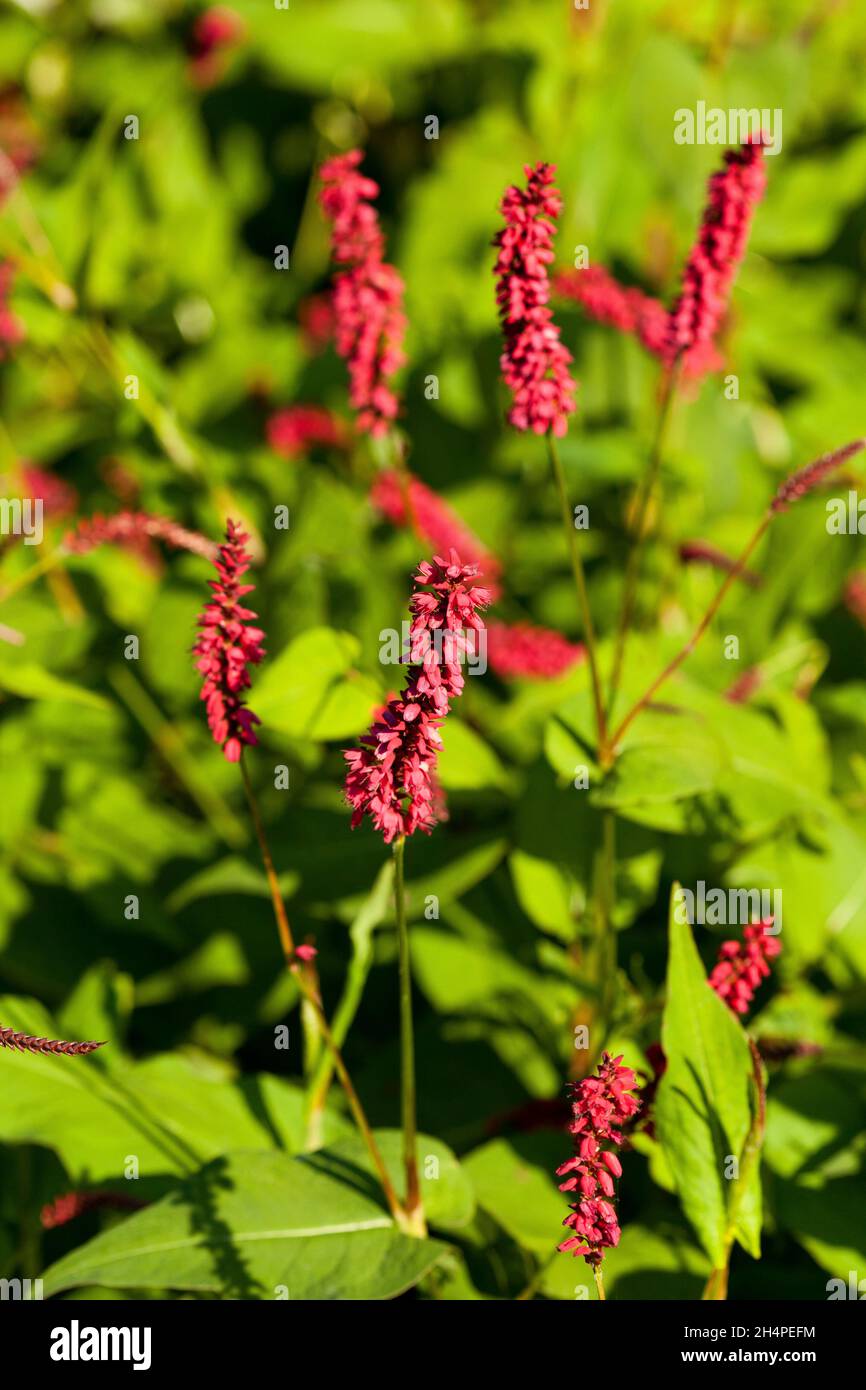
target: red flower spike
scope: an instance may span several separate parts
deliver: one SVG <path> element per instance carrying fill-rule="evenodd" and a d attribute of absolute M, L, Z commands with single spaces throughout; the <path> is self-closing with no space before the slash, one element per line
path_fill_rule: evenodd
<path fill-rule="evenodd" d="M 348 361 L 351 405 L 358 411 L 356 428 L 377 438 L 384 435 L 398 414 L 398 400 L 389 382 L 405 361 L 402 346 L 407 322 L 403 310 L 403 282 L 396 269 L 384 260 L 384 238 L 372 200 L 378 196 L 379 186 L 357 169 L 363 157 L 359 149 L 328 160 L 321 168 L 320 204 L 331 224 L 332 256 L 337 263 L 346 267 L 334 278 L 333 295 L 337 352 Z"/>
<path fill-rule="evenodd" d="M 623 1058 L 603 1053 L 596 1076 L 586 1078 L 572 1087 L 572 1121 L 568 1129 L 575 1137 L 577 1153 L 557 1169 L 557 1176 L 564 1177 L 559 1190 L 580 1193 L 579 1199 L 571 1204 L 571 1213 L 563 1222 L 573 1233 L 557 1247 L 560 1251 L 582 1256 L 593 1267 L 601 1264 L 605 1249 L 618 1245 L 620 1232 L 615 1209 L 607 1199 L 615 1196 L 614 1179 L 621 1175 L 620 1159 L 609 1149 L 601 1149 L 601 1143 L 621 1144 L 622 1138 L 620 1127 L 637 1113 L 641 1103 L 631 1094 L 636 1082 L 635 1072 L 622 1065 Z"/>
<path fill-rule="evenodd" d="M 342 421 L 328 410 L 317 406 L 299 405 L 277 411 L 267 420 L 266 431 L 268 443 L 274 452 L 292 460 L 302 456 L 315 444 L 337 449 L 346 445 L 346 430 Z"/>
<path fill-rule="evenodd" d="M 253 727 L 261 721 L 245 705 L 243 694 L 251 685 L 248 667 L 263 660 L 263 630 L 248 624 L 258 616 L 240 602 L 256 586 L 239 582 L 250 566 L 250 558 L 245 546 L 248 538 L 238 524 L 229 519 L 227 524 L 226 539 L 219 549 L 215 565 L 219 578 L 209 582 L 214 595 L 197 621 L 201 631 L 193 649 L 197 668 L 204 678 L 200 697 L 206 702 L 208 723 L 215 741 L 222 746 L 227 760 L 238 762 L 244 746 L 258 743 Z"/>
<path fill-rule="evenodd" d="M 553 182 L 554 166 L 541 163 L 524 167 L 528 182 L 525 191 L 513 185 L 507 189 L 500 206 L 506 225 L 493 239 L 499 250 L 494 270 L 497 280 L 496 296 L 504 338 L 504 350 L 500 359 L 503 376 L 514 397 L 507 419 L 516 429 L 542 434 L 550 431 L 557 436 L 565 435 L 569 415 L 575 411 L 575 384 L 569 373 L 571 355 L 562 343 L 549 306 L 550 287 L 548 267 L 553 260 L 554 223 L 563 205 Z"/>
<path fill-rule="evenodd" d="M 126 1211 L 138 1210 L 146 1206 L 147 1202 L 127 1194 L 97 1190 L 86 1192 L 70 1192 L 57 1197 L 54 1201 L 43 1206 L 40 1215 L 40 1221 L 43 1229 L 50 1230 L 61 1226 L 92 1210 L 103 1209 Z"/>
<path fill-rule="evenodd" d="M 654 356 L 664 356 L 668 332 L 668 312 L 663 304 L 637 288 L 624 286 L 602 266 L 588 266 L 584 268 L 558 272 L 554 277 L 553 284 L 554 293 L 564 299 L 581 304 L 591 318 L 600 323 L 636 336 Z"/>
<path fill-rule="evenodd" d="M 499 623 L 487 625 L 487 658 L 491 669 L 504 679 L 525 677 L 529 679 L 544 680 L 554 679 L 584 660 L 586 656 L 586 648 L 581 644 L 574 644 L 555 631 L 525 623 L 511 625 Z"/>
<path fill-rule="evenodd" d="M 726 940 L 719 949 L 718 961 L 708 979 L 709 985 L 737 1015 L 747 1013 L 757 987 L 771 974 L 769 962 L 781 953 L 782 945 L 778 937 L 766 934 L 773 921 L 772 917 L 745 926 L 742 941 Z"/>
<path fill-rule="evenodd" d="M 758 136 L 745 142 L 740 149 L 725 152 L 723 169 L 714 173 L 709 181 L 708 198 L 697 239 L 684 270 L 681 293 L 670 314 L 666 355 L 669 361 L 700 346 L 713 343 L 727 309 L 732 286 L 744 255 L 755 207 L 763 195 L 766 179 L 763 157 L 764 136 Z"/>
<path fill-rule="evenodd" d="M 453 549 L 447 558 L 436 555 L 432 562 L 422 562 L 414 578 L 416 589 L 410 603 L 413 619 L 410 626 L 409 651 L 410 672 L 402 696 L 390 698 L 361 742 L 362 748 L 344 751 L 347 766 L 346 797 L 353 809 L 352 828 L 359 826 L 367 814 L 386 843 L 419 830 L 429 834 L 436 823 L 439 792 L 434 774 L 441 744 L 439 731 L 450 709 L 450 702 L 463 691 L 462 658 L 471 650 L 472 636 L 484 627 L 478 612 L 489 604 L 489 591 L 472 583 L 477 573 L 476 565 L 464 565 Z"/>

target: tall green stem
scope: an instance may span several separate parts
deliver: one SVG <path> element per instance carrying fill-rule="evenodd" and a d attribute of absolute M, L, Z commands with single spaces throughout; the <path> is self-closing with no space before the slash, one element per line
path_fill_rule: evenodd
<path fill-rule="evenodd" d="M 599 998 L 601 1021 L 601 1047 L 603 1048 L 610 1032 L 616 995 L 617 948 L 616 933 L 613 917 L 615 882 L 615 816 L 613 811 L 607 810 L 602 814 L 602 841 L 597 891 L 599 981 Z"/>
<path fill-rule="evenodd" d="M 623 599 L 617 629 L 614 654 L 608 694 L 607 715 L 611 716 L 619 686 L 627 638 L 633 614 L 650 503 L 658 479 L 666 431 L 679 368 L 675 362 L 665 373 L 652 445 L 648 465 L 638 497 L 637 512 L 635 523 L 635 539 L 629 553 L 624 584 Z"/>
<path fill-rule="evenodd" d="M 582 620 L 590 672 L 600 758 L 604 760 L 607 743 L 606 720 L 598 667 L 596 635 L 589 605 L 586 581 L 562 464 L 553 435 L 549 431 L 546 437 L 551 464 L 558 491 L 562 516 Z"/>
<path fill-rule="evenodd" d="M 298 956 L 254 790 L 243 757 L 240 763 L 242 779 L 267 878 L 280 940 L 287 967 L 298 983 L 303 998 L 314 1010 L 322 1036 L 333 1057 L 336 1072 L 346 1095 L 350 1109 L 378 1174 L 391 1214 L 397 1225 L 409 1233 L 408 1217 L 400 1204 L 370 1125 L 327 1020 L 314 977 Z"/>
<path fill-rule="evenodd" d="M 395 904 L 399 954 L 400 1035 L 401 1045 L 401 1108 L 404 1162 L 406 1181 L 405 1210 L 414 1234 L 425 1236 L 426 1226 L 420 1189 L 417 1159 L 417 1111 L 409 937 L 406 916 L 404 870 L 405 837 L 400 835 L 394 842 L 393 848 L 395 872 Z"/>

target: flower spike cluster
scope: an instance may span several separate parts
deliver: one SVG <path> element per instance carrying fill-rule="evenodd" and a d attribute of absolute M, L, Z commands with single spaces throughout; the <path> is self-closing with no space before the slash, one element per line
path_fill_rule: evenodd
<path fill-rule="evenodd" d="M 214 739 L 223 749 L 226 760 L 239 762 L 244 746 L 258 743 L 253 727 L 261 721 L 246 707 L 243 696 L 251 683 L 248 667 L 263 660 L 263 630 L 248 624 L 258 616 L 242 604 L 242 600 L 256 586 L 240 582 L 251 562 L 245 546 L 249 536 L 231 519 L 227 523 L 226 540 L 220 547 L 215 565 L 219 579 L 209 581 L 214 595 L 197 621 L 201 631 L 193 649 L 197 668 L 204 678 L 200 698 L 206 702 L 208 723 Z"/>
<path fill-rule="evenodd" d="M 553 181 L 554 167 L 541 162 L 534 167 L 525 166 L 527 185 L 525 190 L 512 185 L 505 192 L 500 207 L 506 225 L 493 237 L 499 253 L 493 270 L 497 278 L 496 296 L 504 337 L 504 350 L 500 359 L 503 376 L 514 397 L 507 419 L 518 430 L 543 434 L 549 431 L 560 437 L 565 434 L 569 415 L 575 411 L 575 384 L 569 373 L 571 355 L 562 343 L 548 303 L 550 294 L 549 267 L 554 258 L 553 245 L 554 223 L 563 205 Z"/>
<path fill-rule="evenodd" d="M 758 136 L 745 142 L 740 149 L 726 151 L 722 169 L 713 174 L 709 182 L 708 197 L 697 240 L 690 254 L 684 271 L 681 293 L 670 314 L 668 352 L 671 359 L 700 345 L 713 343 L 726 311 L 731 289 L 745 252 L 754 210 L 763 195 L 766 179 L 763 157 L 764 139 Z"/>
<path fill-rule="evenodd" d="M 782 945 L 777 936 L 766 934 L 774 922 L 771 917 L 745 926 L 742 941 L 728 940 L 720 947 L 718 961 L 707 981 L 735 1014 L 742 1015 L 748 1011 L 756 989 L 770 974 L 769 962 L 781 953 Z"/>
<path fill-rule="evenodd" d="M 335 261 L 346 268 L 335 276 L 333 290 L 337 352 L 348 361 L 351 403 L 358 412 L 357 428 L 377 438 L 385 434 L 398 413 L 398 399 L 388 381 L 405 361 L 402 345 L 407 323 L 403 311 L 403 283 L 398 271 L 384 260 L 384 238 L 372 200 L 378 196 L 380 186 L 359 171 L 362 152 L 357 149 L 329 160 L 321 167 L 320 203 L 331 224 L 332 253 Z"/>
<path fill-rule="evenodd" d="M 557 1169 L 561 1191 L 575 1194 L 571 1213 L 562 1223 L 573 1232 L 557 1249 L 583 1257 L 590 1266 L 598 1267 L 603 1259 L 604 1249 L 617 1246 L 621 1234 L 616 1212 L 611 1200 L 615 1196 L 614 1179 L 621 1176 L 621 1162 L 611 1148 L 601 1148 L 606 1142 L 617 1146 L 622 1143 L 621 1127 L 637 1113 L 641 1102 L 631 1093 L 636 1083 L 635 1071 L 622 1065 L 623 1058 L 603 1053 L 596 1076 L 586 1078 L 572 1087 L 572 1120 L 568 1130 L 574 1135 L 576 1154 Z"/>
<path fill-rule="evenodd" d="M 449 712 L 451 700 L 461 694 L 464 682 L 461 664 L 483 622 L 478 613 L 490 603 L 487 590 L 474 584 L 478 566 L 463 564 L 453 548 L 447 558 L 436 555 L 431 562 L 422 562 L 414 578 L 416 592 L 412 595 L 408 658 L 411 670 L 402 696 L 390 698 L 361 742 L 362 748 L 344 751 L 347 764 L 346 797 L 353 810 L 352 827 L 357 828 L 367 814 L 386 844 L 419 830 L 429 834 L 436 822 L 437 790 L 435 772 L 441 741 L 439 730 Z"/>

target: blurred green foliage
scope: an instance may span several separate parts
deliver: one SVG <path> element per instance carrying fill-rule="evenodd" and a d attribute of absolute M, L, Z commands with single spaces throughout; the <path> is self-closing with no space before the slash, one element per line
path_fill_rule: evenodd
<path fill-rule="evenodd" d="M 0 146 L 14 128 L 31 147 L 32 166 L 0 215 L 0 253 L 18 266 L 10 303 L 26 337 L 0 364 L 0 473 L 34 464 L 72 485 L 81 517 L 132 504 L 218 537 L 228 513 L 242 518 L 256 537 L 256 595 L 269 649 L 250 702 L 264 722 L 251 762 L 298 939 L 315 936 L 328 1009 L 343 1000 L 347 1058 L 374 1124 L 393 1127 L 398 1115 L 395 941 L 381 842 L 368 828 L 349 833 L 340 749 L 363 731 L 394 676 L 379 664 L 379 632 L 404 620 L 416 542 L 376 519 L 367 490 L 385 451 L 366 442 L 289 461 L 267 447 L 264 423 L 279 405 L 319 402 L 349 420 L 344 367 L 331 348 L 310 352 L 298 308 L 328 284 L 328 238 L 315 202 L 314 168 L 332 150 L 364 146 L 393 258 L 405 279 L 409 328 L 402 423 L 413 471 L 443 495 L 504 563 L 503 620 L 544 623 L 577 638 L 579 624 L 542 443 L 504 428 L 490 244 L 501 194 L 528 159 L 554 161 L 565 202 L 557 243 L 563 265 L 584 245 L 593 260 L 670 302 L 720 149 L 673 143 L 674 110 L 696 104 L 782 109 L 785 132 L 737 285 L 724 348 L 738 398 L 715 375 L 676 401 L 621 708 L 678 649 L 716 590 L 711 572 L 678 564 L 678 544 L 699 536 L 735 555 L 782 475 L 865 431 L 866 16 L 855 2 L 594 0 L 586 11 L 556 0 L 293 0 L 290 9 L 234 0 L 246 29 L 207 86 L 194 78 L 189 39 L 198 8 L 175 0 L 8 0 L 0 13 Z M 421 1153 L 441 1158 L 441 1183 L 428 1182 L 433 1241 L 396 1236 L 374 1195 L 339 1092 L 331 1088 L 319 1152 L 303 1159 L 305 1052 L 294 984 L 284 973 L 238 778 L 208 737 L 189 653 L 209 574 L 203 560 L 106 548 L 72 560 L 3 600 L 1 656 L 0 1022 L 36 1033 L 109 1039 L 88 1061 L 0 1055 L 0 1276 L 52 1268 L 47 1293 L 91 1286 L 236 1297 L 395 1297 L 581 1297 L 585 1266 L 551 1254 L 565 1207 L 552 1172 L 568 1151 L 556 1105 L 570 1068 L 574 1011 L 593 996 L 585 955 L 601 807 L 617 812 L 618 1046 L 637 1067 L 659 1034 L 668 967 L 667 904 L 673 881 L 783 889 L 785 950 L 749 1024 L 753 1034 L 817 1046 L 818 1055 L 771 1064 L 759 1251 L 754 1192 L 746 1252 L 734 1253 L 731 1296 L 823 1298 L 826 1281 L 866 1262 L 861 1199 L 866 1071 L 866 634 L 842 602 L 846 579 L 865 564 L 860 536 L 828 537 L 820 495 L 780 517 L 757 560 L 762 587 L 739 586 L 659 709 L 638 722 L 611 777 L 595 777 L 584 667 L 548 683 L 471 679 L 448 731 L 441 771 L 451 819 L 406 853 L 418 1008 Z M 644 466 L 656 407 L 657 369 L 636 344 L 568 309 L 557 312 L 581 382 L 579 414 L 561 448 L 572 494 L 591 507 L 587 549 L 593 610 L 607 659 L 621 593 L 630 494 Z M 613 1297 L 698 1297 L 716 1250 L 699 1210 L 709 1194 L 675 1192 L 691 1159 L 669 1097 L 657 1138 L 636 1138 L 621 1187 L 622 1245 L 605 1260 Z M 71 1187 L 124 1189 L 128 1156 L 137 1157 L 145 1211 L 122 1219 L 94 1214 L 42 1234 L 39 1207 Z M 0 594 L 43 555 L 3 539 Z M 275 1209 L 285 1228 L 280 1246 L 238 1250 L 232 1231 L 270 1230 Z M 757 664 L 765 678 L 748 705 L 724 700 L 733 679 Z M 705 967 L 714 959 L 719 931 L 702 927 L 695 938 Z M 668 1035 L 688 1051 L 688 1018 L 667 1016 Z M 590 792 L 571 785 L 579 763 L 592 768 Z M 290 768 L 289 792 L 274 788 L 274 765 Z M 290 530 L 273 530 L 276 506 L 290 508 Z M 289 1050 L 275 1050 L 275 1028 L 289 1021 Z M 279 245 L 290 247 L 290 270 L 274 270 Z M 127 635 L 139 637 L 139 660 L 124 660 Z M 729 634 L 739 637 L 739 662 L 723 656 Z"/>

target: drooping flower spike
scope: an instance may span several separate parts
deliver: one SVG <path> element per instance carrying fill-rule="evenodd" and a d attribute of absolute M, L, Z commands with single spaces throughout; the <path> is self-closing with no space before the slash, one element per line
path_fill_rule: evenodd
<path fill-rule="evenodd" d="M 384 238 L 372 200 L 378 196 L 379 186 L 358 169 L 363 157 L 359 149 L 328 160 L 320 169 L 322 207 L 331 224 L 332 255 L 343 268 L 334 278 L 333 291 L 337 352 L 348 361 L 351 403 L 357 412 L 357 428 L 377 438 L 385 434 L 398 414 L 399 402 L 390 382 L 405 360 L 403 349 L 406 321 L 403 311 L 403 282 L 395 268 L 384 260 Z"/>
<path fill-rule="evenodd" d="M 553 181 L 555 169 L 551 164 L 525 165 L 527 184 L 525 190 L 513 185 L 506 190 L 499 208 L 506 224 L 493 239 L 499 253 L 493 270 L 497 280 L 496 296 L 505 342 L 499 365 L 513 398 L 507 419 L 517 430 L 565 435 L 569 415 L 575 411 L 575 384 L 569 372 L 571 355 L 562 343 L 548 302 L 550 295 L 549 267 L 553 260 L 554 224 L 563 204 Z"/>
<path fill-rule="evenodd" d="M 572 1120 L 568 1130 L 574 1137 L 575 1155 L 556 1169 L 561 1191 L 574 1194 L 571 1213 L 562 1223 L 572 1232 L 558 1247 L 559 1251 L 581 1256 L 596 1269 L 602 1262 L 605 1249 L 618 1245 L 621 1233 L 613 1200 L 615 1196 L 614 1179 L 621 1177 L 621 1162 L 612 1147 L 602 1148 L 604 1144 L 619 1146 L 622 1142 L 622 1126 L 637 1113 L 641 1102 L 631 1093 L 636 1083 L 635 1071 L 622 1065 L 623 1059 L 604 1053 L 595 1076 L 586 1078 L 572 1087 Z"/>
<path fill-rule="evenodd" d="M 453 549 L 447 558 L 435 556 L 431 562 L 422 562 L 414 578 L 416 589 L 409 604 L 413 615 L 409 636 L 409 676 L 402 695 L 389 700 L 361 741 L 362 748 L 344 751 L 347 766 L 346 797 L 353 809 L 352 828 L 356 828 L 367 815 L 388 845 L 396 838 L 419 830 L 429 834 L 436 822 L 436 765 L 442 742 L 439 731 L 449 711 L 451 702 L 463 690 L 462 664 L 484 622 L 478 614 L 489 604 L 488 590 L 474 584 L 478 566 L 463 564 Z"/>
<path fill-rule="evenodd" d="M 248 667 L 263 660 L 263 630 L 250 624 L 258 615 L 243 605 L 242 600 L 256 586 L 240 582 L 250 565 L 250 557 L 245 547 L 248 537 L 238 524 L 230 519 L 227 523 L 226 539 L 220 547 L 215 565 L 219 579 L 209 581 L 214 595 L 197 621 L 201 631 L 193 649 L 197 668 L 204 678 L 200 697 L 206 704 L 208 723 L 215 741 L 222 747 L 227 761 L 238 762 L 244 746 L 257 744 L 254 728 L 261 721 L 245 704 L 244 693 L 251 685 Z"/>
<path fill-rule="evenodd" d="M 86 554 L 102 545 L 113 544 L 138 548 L 146 540 L 159 540 L 173 549 L 182 549 L 213 562 L 217 558 L 218 548 L 211 540 L 178 524 L 170 518 L 152 515 L 142 512 L 122 511 L 109 516 L 97 514 L 79 521 L 64 539 L 65 549 L 74 554 Z"/>
<path fill-rule="evenodd" d="M 592 319 L 604 325 L 614 327 L 622 332 L 634 334 L 648 351 L 657 356 L 664 356 L 668 335 L 668 312 L 664 304 L 635 287 L 624 286 L 602 266 L 588 266 L 584 268 L 560 271 L 553 278 L 554 293 L 561 298 L 580 304 Z"/>
<path fill-rule="evenodd" d="M 769 962 L 781 953 L 782 945 L 777 936 L 769 934 L 768 929 L 774 924 L 772 916 L 744 927 L 743 940 L 726 940 L 720 948 L 717 963 L 707 981 L 735 1014 L 743 1015 L 748 1011 L 758 985 L 771 974 Z"/>

